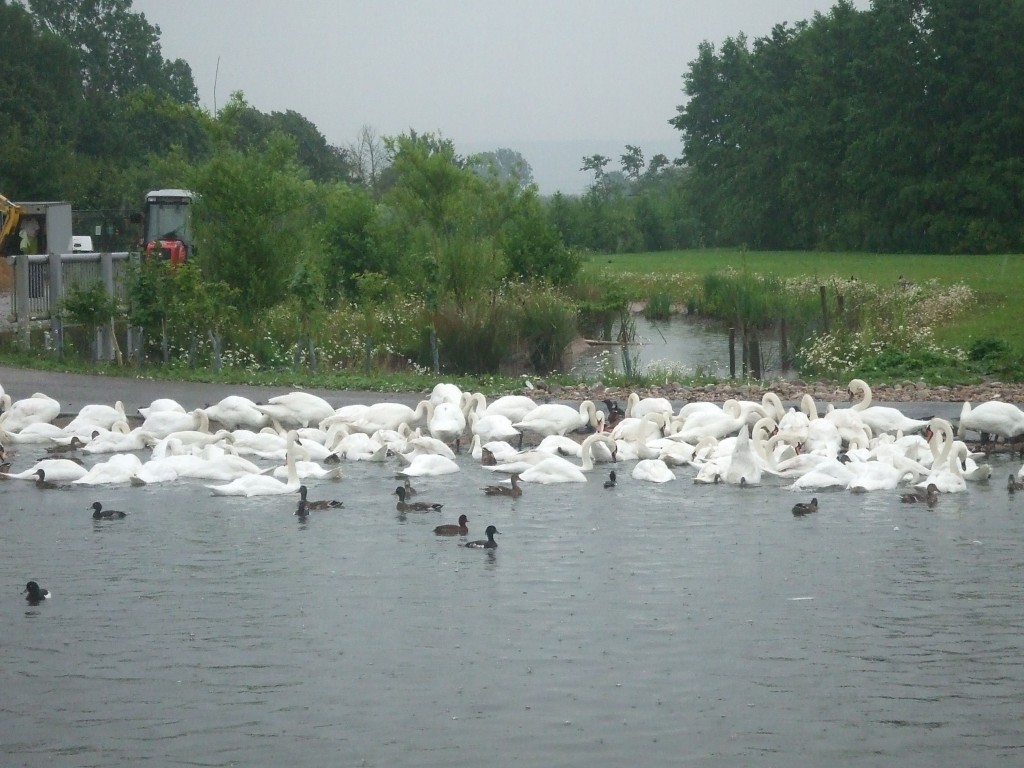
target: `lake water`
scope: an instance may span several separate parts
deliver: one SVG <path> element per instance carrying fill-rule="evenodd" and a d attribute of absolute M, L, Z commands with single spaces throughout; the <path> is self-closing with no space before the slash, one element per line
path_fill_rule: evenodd
<path fill-rule="evenodd" d="M 649 321 L 642 315 L 633 315 L 637 342 L 628 348 L 634 366 L 641 370 L 677 371 L 679 376 L 703 375 L 720 378 L 729 378 L 729 330 L 684 317 L 674 317 L 666 321 Z M 610 366 L 612 370 L 623 372 L 622 348 L 618 345 L 596 345 L 589 348 L 575 361 L 574 369 L 596 374 Z M 766 337 L 761 341 L 762 359 L 766 375 L 780 370 L 779 343 Z M 735 352 L 737 376 L 742 373 L 742 335 L 737 331 Z"/>
<path fill-rule="evenodd" d="M 602 489 L 603 470 L 584 485 L 528 486 L 520 499 L 485 498 L 479 489 L 495 477 L 463 455 L 460 474 L 418 481 L 421 499 L 445 503 L 443 514 L 395 513 L 393 465 L 346 464 L 341 482 L 311 484 L 310 498 L 342 497 L 346 508 L 296 519 L 293 498 L 214 498 L 200 483 L 42 491 L 21 480 L 0 484 L 0 561 L 3 571 L 0 754 L 4 766 L 100 766 L 123 765 L 556 766 L 1019 766 L 1024 758 L 1024 613 L 1024 494 L 1009 495 L 999 480 L 1020 464 L 996 458 L 993 483 L 943 497 L 935 508 L 900 504 L 896 493 L 819 493 L 819 514 L 795 519 L 789 511 L 797 497 L 780 483 L 751 488 L 693 485 L 691 469 L 664 486 L 635 482 L 621 466 L 616 490 Z M 467 513 L 473 539 L 490 523 L 501 531 L 497 551 L 470 550 L 431 531 Z M 55 594 L 38 606 L 28 606 L 19 592 L 31 577 Z M 132 513 L 125 520 L 93 522 L 89 507 L 94 500 Z"/>

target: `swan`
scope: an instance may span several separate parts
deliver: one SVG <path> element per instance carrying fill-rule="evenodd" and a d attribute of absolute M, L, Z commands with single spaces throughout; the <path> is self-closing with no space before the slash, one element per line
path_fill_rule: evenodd
<path fill-rule="evenodd" d="M 750 438 L 748 425 L 744 424 L 739 431 L 729 463 L 723 476 L 725 482 L 731 484 L 755 485 L 760 483 L 762 472 L 761 463 L 758 459 L 756 450 L 753 444 L 758 438 Z M 774 426 L 775 422 L 769 418 L 762 418 L 757 424 L 768 421 Z"/>
<path fill-rule="evenodd" d="M 513 422 L 522 420 L 526 414 L 535 409 L 538 405 L 533 399 L 523 395 L 510 395 L 502 396 L 488 403 L 483 393 L 464 393 L 462 406 L 468 420 L 470 413 L 476 412 L 479 417 L 490 416 L 503 416 Z"/>
<path fill-rule="evenodd" d="M 846 488 L 854 478 L 853 473 L 846 464 L 834 458 L 825 458 L 807 472 L 798 478 L 788 488 L 792 490 L 801 490 L 834 487 Z"/>
<path fill-rule="evenodd" d="M 106 484 L 130 483 L 141 469 L 143 465 L 139 457 L 132 453 L 120 453 L 112 455 L 106 462 L 98 463 L 92 467 L 81 477 L 71 482 L 75 484 L 91 485 Z"/>
<path fill-rule="evenodd" d="M 140 428 L 126 434 L 112 431 L 96 435 L 81 449 L 84 453 L 94 454 L 132 452 L 152 448 L 157 444 L 156 437 Z"/>
<path fill-rule="evenodd" d="M 256 403 L 245 397 L 234 395 L 228 395 L 215 404 L 202 409 L 209 420 L 218 423 L 227 430 L 232 430 L 243 428 L 258 430 L 268 425 L 270 420 L 266 413 L 260 411 Z"/>
<path fill-rule="evenodd" d="M 47 479 L 58 483 L 71 482 L 78 479 L 86 474 L 86 468 L 74 461 L 67 459 L 44 459 L 39 461 L 29 469 L 16 474 L 7 474 L 9 478 L 34 480 L 39 470 L 43 470 Z"/>
<path fill-rule="evenodd" d="M 610 433 L 615 440 L 636 440 L 644 442 L 663 437 L 669 419 L 661 412 L 652 411 L 645 414 L 641 417 L 635 417 L 627 416 L 617 423 L 612 429 Z"/>
<path fill-rule="evenodd" d="M 376 403 L 369 406 L 362 416 L 350 425 L 353 431 L 363 432 L 371 435 L 380 430 L 398 430 L 404 425 L 412 427 L 421 423 L 428 423 L 433 413 L 434 406 L 427 400 L 421 400 L 414 409 L 404 404 L 391 402 Z"/>
<path fill-rule="evenodd" d="M 436 454 L 420 454 L 413 457 L 407 466 L 396 472 L 397 476 L 409 477 L 418 476 L 435 476 L 454 473 L 460 471 L 459 465 L 448 457 Z"/>
<path fill-rule="evenodd" d="M 173 399 L 167 398 L 159 398 L 152 401 L 150 406 L 137 409 L 143 419 L 148 418 L 151 414 L 163 411 L 185 413 L 186 409 Z"/>
<path fill-rule="evenodd" d="M 0 442 L 5 444 L 44 445 L 52 445 L 57 443 L 68 436 L 63 429 L 47 421 L 27 424 L 24 428 L 16 432 L 9 432 L 4 429 L 0 428 Z"/>
<path fill-rule="evenodd" d="M 481 415 L 475 410 L 470 410 L 468 414 L 468 425 L 471 433 L 480 437 L 483 442 L 498 441 L 507 441 L 518 437 L 522 434 L 514 427 L 510 418 L 501 414 L 485 414 Z"/>
<path fill-rule="evenodd" d="M 972 454 L 969 448 L 962 440 L 954 439 L 952 426 L 949 421 L 940 417 L 934 417 L 929 424 L 934 433 L 929 445 L 933 455 L 932 468 L 946 467 L 950 459 L 951 454 L 955 453 L 959 457 L 961 474 L 964 480 L 977 481 L 986 481 L 991 477 L 992 471 L 989 464 L 976 464 L 975 457 L 983 454 Z"/>
<path fill-rule="evenodd" d="M 58 401 L 38 391 L 30 397 L 13 402 L 0 416 L 0 428 L 9 433 L 19 432 L 30 424 L 42 422 L 53 422 L 60 414 L 60 405 Z"/>
<path fill-rule="evenodd" d="M 286 458 L 287 477 L 285 482 L 264 474 L 249 474 L 235 479 L 224 485 L 207 485 L 214 495 L 244 496 L 248 497 L 257 496 L 280 495 L 298 492 L 301 483 L 296 470 L 295 441 L 295 432 L 288 432 Z"/>
<path fill-rule="evenodd" d="M 1024 434 L 1024 411 L 1012 404 L 999 401 L 987 401 L 972 408 L 970 401 L 965 401 L 961 411 L 957 435 L 962 438 L 966 431 L 972 431 L 1000 437 L 1008 441 Z"/>
<path fill-rule="evenodd" d="M 887 461 L 875 460 L 864 462 L 852 462 L 847 467 L 854 473 L 854 477 L 847 486 L 848 490 L 855 492 L 865 492 L 883 490 L 893 490 L 903 483 L 909 474 L 911 484 L 919 479 L 919 470 L 902 456 L 894 456 L 891 463 Z"/>
<path fill-rule="evenodd" d="M 427 425 L 428 431 L 431 436 L 447 444 L 454 444 L 457 452 L 459 448 L 459 441 L 466 428 L 466 416 L 457 404 L 447 402 L 443 402 L 435 406 Z"/>
<path fill-rule="evenodd" d="M 965 444 L 959 442 L 955 445 L 949 443 L 943 452 L 945 462 L 939 462 L 940 466 L 933 465 L 931 474 L 924 480 L 917 483 L 916 487 L 926 488 L 933 483 L 941 493 L 948 493 L 965 492 L 967 488 L 960 461 L 961 458 L 966 458 L 968 450 Z"/>
<path fill-rule="evenodd" d="M 874 435 L 879 435 L 884 433 L 893 434 L 900 432 L 906 435 L 922 431 L 928 426 L 928 421 L 915 419 L 908 417 L 897 408 L 871 405 L 872 399 L 872 392 L 870 386 L 864 381 L 860 379 L 852 379 L 848 386 L 851 393 L 861 392 L 861 400 L 851 407 L 858 412 L 863 423 L 870 427 Z"/>
<path fill-rule="evenodd" d="M 644 459 L 637 462 L 634 466 L 631 475 L 633 479 L 638 480 L 658 483 L 662 483 L 677 479 L 676 476 L 663 460 L 659 459 Z"/>
<path fill-rule="evenodd" d="M 295 469 L 296 473 L 300 479 L 323 479 L 338 480 L 342 478 L 342 469 L 339 467 L 328 469 L 313 461 L 307 461 L 297 460 L 295 463 Z M 280 466 L 273 469 L 272 476 L 279 479 L 287 479 L 289 470 L 287 466 Z"/>
<path fill-rule="evenodd" d="M 334 415 L 336 411 L 327 401 L 320 397 L 306 392 L 293 391 L 289 393 L 269 398 L 267 404 L 256 406 L 258 410 L 272 420 L 287 428 L 307 427 L 311 424 L 319 425 L 322 421 Z"/>
<path fill-rule="evenodd" d="M 702 409 L 685 416 L 679 429 L 675 432 L 673 436 L 686 442 L 695 443 L 706 437 L 721 439 L 738 432 L 746 421 L 739 403 L 736 399 L 728 399 L 721 407 L 713 410 Z"/>
<path fill-rule="evenodd" d="M 770 418 L 777 422 L 784 416 L 785 410 L 780 398 L 775 392 L 764 392 L 760 403 L 753 401 L 740 400 L 741 411 L 747 418 L 748 424 L 753 428 L 758 418 Z"/>
<path fill-rule="evenodd" d="M 502 471 L 518 472 L 521 481 L 545 484 L 569 482 L 586 482 L 586 473 L 594 469 L 593 450 L 596 442 L 602 442 L 615 449 L 615 442 L 609 435 L 602 433 L 595 433 L 584 440 L 581 446 L 581 465 L 577 464 L 559 456 L 546 456 L 535 463 L 524 467 L 512 468 L 515 463 L 487 468 Z"/>
<path fill-rule="evenodd" d="M 563 435 L 569 431 L 574 431 L 588 425 L 597 427 L 597 413 L 595 405 L 592 400 L 583 400 L 577 409 L 567 405 L 553 403 L 541 404 L 528 413 L 518 422 L 513 423 L 514 427 L 522 431 L 529 431 L 544 437 L 548 435 L 557 434 Z"/>
<path fill-rule="evenodd" d="M 673 416 L 674 410 L 669 400 L 661 397 L 648 397 L 641 399 L 637 393 L 633 392 L 628 396 L 625 411 L 625 416 L 639 419 L 648 414 L 663 414 L 668 419 Z"/>
<path fill-rule="evenodd" d="M 245 429 L 237 429 L 231 432 L 231 442 L 236 452 L 241 455 L 251 455 L 270 460 L 280 461 L 285 459 L 288 446 L 287 435 L 282 435 L 272 428 L 265 428 L 257 432 Z"/>
<path fill-rule="evenodd" d="M 159 440 L 174 432 L 194 430 L 209 432 L 209 421 L 205 413 L 199 409 L 189 412 L 180 412 L 172 410 L 163 410 L 152 412 L 146 417 L 140 426 L 141 430 L 149 433 Z"/>
<path fill-rule="evenodd" d="M 65 431 L 69 434 L 76 434 L 83 430 L 91 431 L 96 428 L 111 429 L 115 423 L 127 422 L 123 401 L 118 400 L 113 407 L 103 404 L 88 404 L 82 407 L 77 414 L 65 427 Z"/>
<path fill-rule="evenodd" d="M 435 408 L 444 403 L 461 407 L 464 395 L 460 387 L 452 383 L 440 382 L 434 385 L 428 400 Z"/>
<path fill-rule="evenodd" d="M 860 413 L 852 408 L 836 409 L 833 404 L 829 403 L 823 420 L 831 422 L 838 430 L 842 443 L 849 445 L 850 443 L 862 441 L 866 442 L 870 440 L 871 436 L 870 430 L 860 417 Z"/>
<path fill-rule="evenodd" d="M 267 472 L 243 457 L 227 453 L 213 446 L 206 446 L 199 455 L 192 454 L 170 455 L 160 458 L 153 458 L 144 463 L 137 476 L 146 483 L 165 482 L 183 478 L 187 478 L 226 482 L 249 475 L 263 474 Z"/>

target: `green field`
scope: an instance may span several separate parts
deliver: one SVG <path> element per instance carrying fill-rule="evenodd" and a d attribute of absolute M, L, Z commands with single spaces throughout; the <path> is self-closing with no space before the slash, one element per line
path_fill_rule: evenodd
<path fill-rule="evenodd" d="M 821 279 L 824 284 L 833 278 L 854 278 L 883 286 L 896 284 L 901 276 L 916 283 L 934 279 L 944 284 L 964 283 L 974 291 L 977 300 L 971 310 L 934 329 L 936 341 L 943 344 L 964 346 L 978 339 L 1001 339 L 1014 357 L 1024 357 L 1024 326 L 1019 317 L 1024 286 L 1024 255 L 886 255 L 859 253 L 795 252 L 759 252 L 719 249 L 590 256 L 584 261 L 584 276 L 619 275 L 628 291 L 631 274 L 662 275 L 690 274 L 698 282 L 706 274 L 731 268 L 761 274 L 774 274 L 783 278 L 807 276 Z"/>

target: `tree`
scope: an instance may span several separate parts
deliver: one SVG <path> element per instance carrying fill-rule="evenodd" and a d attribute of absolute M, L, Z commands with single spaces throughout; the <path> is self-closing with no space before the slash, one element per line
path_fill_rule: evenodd
<path fill-rule="evenodd" d="M 467 161 L 468 167 L 484 179 L 492 175 L 500 182 L 515 180 L 518 189 L 524 190 L 534 182 L 531 166 L 521 153 L 507 148 L 501 148 L 495 151 L 478 153 L 470 157 Z"/>
<path fill-rule="evenodd" d="M 636 181 L 644 170 L 645 164 L 642 150 L 637 146 L 627 144 L 625 152 L 621 155 L 620 160 L 623 172 L 629 180 Z"/>
<path fill-rule="evenodd" d="M 316 230 L 311 214 L 315 207 L 315 186 L 307 181 L 295 158 L 295 144 L 287 137 L 275 133 L 264 151 L 243 152 L 223 147 L 194 172 L 190 186 L 199 194 L 194 206 L 194 223 L 198 258 L 205 280 L 221 282 L 238 291 L 242 313 L 251 318 L 277 303 L 285 294 L 284 288 L 297 260 L 305 254 L 320 254 L 320 247 L 313 236 Z"/>

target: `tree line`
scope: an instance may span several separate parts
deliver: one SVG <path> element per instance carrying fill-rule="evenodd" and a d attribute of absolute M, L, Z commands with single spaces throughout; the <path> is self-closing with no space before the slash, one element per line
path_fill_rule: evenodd
<path fill-rule="evenodd" d="M 859 11 L 843 0 L 826 13 L 792 26 L 780 25 L 751 43 L 743 34 L 726 40 L 717 48 L 704 42 L 685 76 L 685 101 L 672 122 L 683 136 L 688 198 L 701 242 L 765 249 L 825 249 L 888 252 L 1014 252 L 1024 247 L 1021 212 L 1024 201 L 1024 53 L 1018 43 L 1024 30 L 1024 3 L 1019 0 L 874 0 L 869 11 Z"/>

